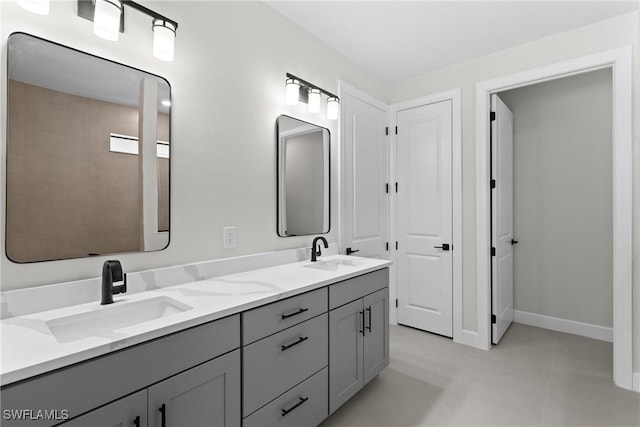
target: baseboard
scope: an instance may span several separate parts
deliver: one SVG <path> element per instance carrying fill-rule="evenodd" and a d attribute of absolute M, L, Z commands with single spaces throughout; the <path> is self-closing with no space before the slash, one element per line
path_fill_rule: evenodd
<path fill-rule="evenodd" d="M 633 374 L 633 390 L 640 393 L 640 372 L 636 372 L 634 373 Z"/>
<path fill-rule="evenodd" d="M 556 331 L 573 334 L 609 342 L 613 342 L 613 329 L 609 327 L 605 327 L 576 321 L 516 310 L 514 310 L 514 322 Z"/>

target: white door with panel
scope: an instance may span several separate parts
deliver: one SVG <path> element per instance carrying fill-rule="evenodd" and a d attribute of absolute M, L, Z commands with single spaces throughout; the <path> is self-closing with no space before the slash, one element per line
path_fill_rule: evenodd
<path fill-rule="evenodd" d="M 388 156 L 386 129 L 388 112 L 345 91 L 342 98 L 343 124 L 345 195 L 344 243 L 354 251 L 359 251 L 358 256 L 371 257 L 384 259 L 388 258 L 387 244 L 388 240 L 388 196 L 385 191 L 387 182 Z"/>
<path fill-rule="evenodd" d="M 492 228 L 492 343 L 497 344 L 512 322 L 514 315 L 513 293 L 514 279 L 514 260 L 513 245 L 518 242 L 514 241 L 513 220 L 513 114 L 499 97 L 494 94 L 491 98 L 491 111 L 496 114 L 491 123 L 492 189 L 491 194 Z"/>
<path fill-rule="evenodd" d="M 452 203 L 452 100 L 439 102 L 398 111 L 396 118 L 398 126 L 397 143 L 398 178 L 397 211 L 398 235 L 398 323 L 450 337 L 453 333 L 453 322 Z"/>

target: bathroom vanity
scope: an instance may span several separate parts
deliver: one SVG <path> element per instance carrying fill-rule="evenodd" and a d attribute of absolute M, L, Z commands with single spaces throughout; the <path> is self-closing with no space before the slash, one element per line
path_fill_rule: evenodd
<path fill-rule="evenodd" d="M 186 425 L 247 426 L 296 426 L 317 425 L 349 399 L 389 363 L 389 331 L 388 261 L 344 256 L 330 256 L 313 263 L 306 261 L 188 283 L 116 298 L 116 303 L 106 307 L 97 302 L 2 320 L 2 397 L 3 425 L 125 426 L 182 426 Z M 29 410 L 26 421 L 7 416 L 6 410 Z"/>

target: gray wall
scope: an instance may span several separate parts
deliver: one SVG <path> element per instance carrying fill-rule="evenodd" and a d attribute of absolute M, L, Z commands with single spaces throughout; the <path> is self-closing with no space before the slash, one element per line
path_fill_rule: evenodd
<path fill-rule="evenodd" d="M 583 322 L 608 327 L 612 327 L 612 123 L 611 70 L 607 69 L 504 92 L 499 95 L 514 113 L 514 226 L 516 239 L 520 242 L 515 249 L 515 271 L 514 302 L 516 310 Z"/>

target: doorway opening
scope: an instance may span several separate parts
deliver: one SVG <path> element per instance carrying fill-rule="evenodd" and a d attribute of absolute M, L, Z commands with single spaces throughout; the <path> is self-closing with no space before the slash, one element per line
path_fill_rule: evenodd
<path fill-rule="evenodd" d="M 489 114 L 491 95 L 508 90 L 606 68 L 610 68 L 612 75 L 612 137 L 613 141 L 612 158 L 612 258 L 613 318 L 613 351 L 614 363 L 613 374 L 615 385 L 632 390 L 632 276 L 632 206 L 631 202 L 632 166 L 632 127 L 631 110 L 632 100 L 631 47 L 626 47 L 480 83 L 476 86 L 477 164 L 476 170 L 477 236 L 478 336 L 482 347 L 489 350 L 491 343 L 491 258 L 490 165 Z"/>
<path fill-rule="evenodd" d="M 578 75 L 522 87 L 492 95 L 492 144 L 492 245 L 497 252 L 492 261 L 492 317 L 492 343 L 497 344 L 511 321 L 612 342 L 612 241 L 612 152 L 611 69 L 607 68 Z"/>

